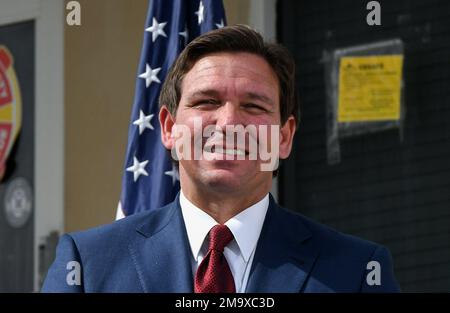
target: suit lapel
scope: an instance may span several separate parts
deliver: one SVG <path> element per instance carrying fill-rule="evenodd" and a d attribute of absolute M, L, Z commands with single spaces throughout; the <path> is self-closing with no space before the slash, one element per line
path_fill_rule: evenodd
<path fill-rule="evenodd" d="M 299 218 L 289 213 L 278 207 L 271 195 L 270 203 L 260 237 L 257 246 L 247 286 L 246 292 L 298 292 L 302 291 L 319 252 L 317 246 L 313 244 L 313 240 L 309 240 L 312 235 Z"/>
<path fill-rule="evenodd" d="M 137 228 L 137 238 L 130 243 L 129 250 L 133 259 L 142 287 L 145 292 L 192 292 L 193 288 L 193 279 L 190 261 L 191 257 L 189 247 L 188 240 L 179 204 L 178 195 L 174 202 L 163 208 L 154 212 L 155 215 L 150 215 L 148 220 Z"/>
<path fill-rule="evenodd" d="M 271 196 L 268 210 L 256 249 L 248 282 L 246 292 L 297 292 L 302 291 L 317 258 L 319 253 L 318 247 L 311 238 L 311 234 L 298 218 L 278 207 Z M 152 213 L 144 223 L 137 227 L 136 237 L 132 240 L 128 247 L 138 274 L 141 285 L 145 292 L 193 292 L 193 279 L 190 261 L 191 255 L 189 244 L 179 203 L 179 195 L 173 203 Z"/>

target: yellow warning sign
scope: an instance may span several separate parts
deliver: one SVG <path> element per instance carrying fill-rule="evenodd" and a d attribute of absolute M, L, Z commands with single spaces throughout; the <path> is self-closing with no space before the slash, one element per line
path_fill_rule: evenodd
<path fill-rule="evenodd" d="M 398 120 L 400 116 L 401 80 L 403 60 L 403 55 L 381 55 L 379 56 L 345 57 L 341 58 L 339 74 L 338 118 L 338 122 L 384 121 L 387 120 Z"/>

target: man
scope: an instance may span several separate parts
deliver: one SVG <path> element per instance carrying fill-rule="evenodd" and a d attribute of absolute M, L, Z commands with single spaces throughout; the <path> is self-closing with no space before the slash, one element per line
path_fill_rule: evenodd
<path fill-rule="evenodd" d="M 50 269 L 42 290 L 65 292 L 394 292 L 400 290 L 393 275 L 390 255 L 385 247 L 340 233 L 279 207 L 269 193 L 276 165 L 267 169 L 267 158 L 251 157 L 253 143 L 278 157 L 284 159 L 289 156 L 298 118 L 294 82 L 294 61 L 287 51 L 279 45 L 265 43 L 259 34 L 243 25 L 226 27 L 208 33 L 196 39 L 187 46 L 169 72 L 160 96 L 160 120 L 162 142 L 178 162 L 181 191 L 174 202 L 158 210 L 136 214 L 114 223 L 87 231 L 64 235 L 60 240 L 55 261 Z M 244 141 L 230 141 L 226 129 L 237 125 L 257 131 L 244 132 Z M 195 156 L 199 149 L 202 157 Z"/>

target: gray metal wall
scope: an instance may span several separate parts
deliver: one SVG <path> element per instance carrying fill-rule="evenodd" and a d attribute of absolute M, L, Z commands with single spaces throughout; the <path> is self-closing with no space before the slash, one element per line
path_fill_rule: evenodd
<path fill-rule="evenodd" d="M 316 1 L 279 0 L 278 5 L 278 37 L 295 55 L 298 70 L 297 77 L 302 114 L 302 121 L 296 135 L 294 151 L 289 160 L 282 164 L 280 176 L 280 198 L 283 205 L 340 230 L 386 245 L 393 254 L 396 275 L 404 291 L 450 291 L 450 1 L 416 0 L 380 1 L 382 26 L 367 26 L 366 21 L 366 1 Z M 327 164 L 326 144 L 324 64 L 320 61 L 324 50 L 368 43 L 400 37 L 405 45 L 404 69 L 406 116 L 403 142 L 399 138 L 398 129 L 341 140 L 341 164 L 331 166 Z"/>

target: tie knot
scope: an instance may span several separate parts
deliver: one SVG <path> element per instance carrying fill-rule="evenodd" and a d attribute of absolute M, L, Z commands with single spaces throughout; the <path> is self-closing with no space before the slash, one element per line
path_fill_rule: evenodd
<path fill-rule="evenodd" d="M 223 252 L 223 251 L 225 247 L 234 237 L 232 233 L 229 228 L 225 225 L 222 225 L 218 224 L 213 227 L 210 231 L 210 237 L 209 250 L 217 250 L 221 252 Z"/>

